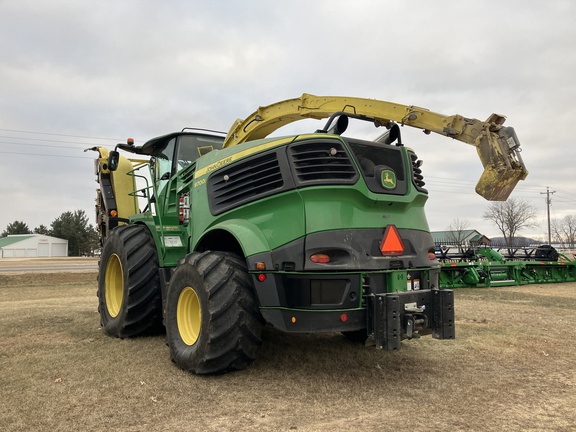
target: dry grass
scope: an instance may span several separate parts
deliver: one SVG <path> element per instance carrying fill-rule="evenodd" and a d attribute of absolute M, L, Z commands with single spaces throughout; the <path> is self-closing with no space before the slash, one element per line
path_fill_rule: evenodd
<path fill-rule="evenodd" d="M 576 283 L 457 291 L 457 341 L 439 341 L 428 338 L 404 342 L 402 351 L 389 353 L 355 345 L 339 335 L 286 335 L 267 328 L 259 358 L 248 370 L 217 377 L 199 377 L 182 372 L 171 363 L 163 337 L 119 341 L 101 334 L 97 310 L 95 271 L 58 273 L 0 274 L 0 384 L 2 399 L 0 406 L 0 429 L 10 431 L 50 430 L 79 431 L 257 430 L 261 431 L 414 430 L 468 431 L 535 430 L 572 431 L 576 424 L 576 382 L 574 369 L 576 316 Z"/>

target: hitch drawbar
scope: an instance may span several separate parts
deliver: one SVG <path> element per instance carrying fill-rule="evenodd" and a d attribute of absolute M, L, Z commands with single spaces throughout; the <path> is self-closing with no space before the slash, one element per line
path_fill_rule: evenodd
<path fill-rule="evenodd" d="M 372 294 L 367 297 L 368 301 L 368 334 L 372 336 L 378 349 L 393 350 L 400 350 L 401 340 L 405 338 L 411 339 L 415 334 L 421 335 L 432 334 L 435 339 L 455 339 L 454 312 L 454 295 L 452 290 L 441 290 L 435 289 L 407 292 Z"/>

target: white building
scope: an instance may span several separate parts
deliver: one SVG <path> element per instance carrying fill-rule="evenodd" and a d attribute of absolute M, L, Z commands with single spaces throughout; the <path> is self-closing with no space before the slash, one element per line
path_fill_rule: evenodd
<path fill-rule="evenodd" d="M 62 239 L 40 234 L 21 234 L 17 235 L 10 235 L 0 238 L 0 258 L 31 257 L 64 257 L 68 256 L 68 240 Z"/>

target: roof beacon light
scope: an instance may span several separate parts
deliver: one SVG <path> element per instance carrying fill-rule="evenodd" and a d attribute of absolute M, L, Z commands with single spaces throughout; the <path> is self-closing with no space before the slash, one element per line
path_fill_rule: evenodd
<path fill-rule="evenodd" d="M 395 256 L 402 255 L 404 251 L 404 245 L 402 240 L 397 229 L 394 225 L 388 225 L 385 230 L 380 246 L 380 250 L 382 255 L 389 256 Z"/>

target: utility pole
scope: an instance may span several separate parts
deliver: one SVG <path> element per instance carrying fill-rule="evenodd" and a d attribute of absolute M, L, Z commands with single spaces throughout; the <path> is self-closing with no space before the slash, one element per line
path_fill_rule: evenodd
<path fill-rule="evenodd" d="M 550 194 L 552 194 L 556 192 L 557 191 L 550 191 L 548 186 L 546 192 L 542 192 L 539 194 L 546 194 L 547 213 L 548 233 L 548 244 L 551 245 L 551 234 L 550 215 L 550 207 L 551 203 Z"/>

